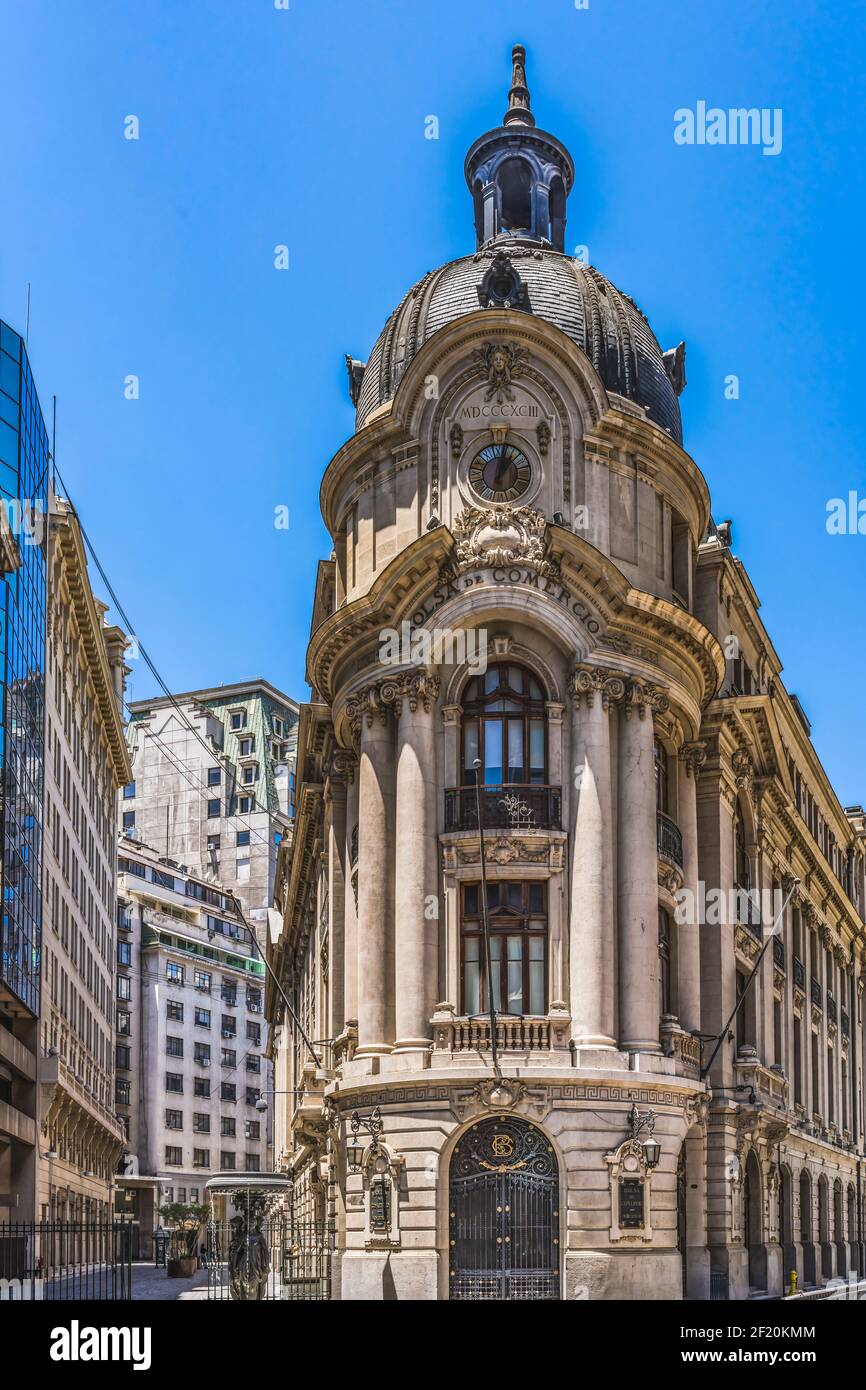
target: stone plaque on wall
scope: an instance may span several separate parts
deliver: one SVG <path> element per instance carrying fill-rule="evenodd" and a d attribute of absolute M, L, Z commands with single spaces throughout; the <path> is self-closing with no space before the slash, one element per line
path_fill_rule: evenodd
<path fill-rule="evenodd" d="M 619 1223 L 621 1228 L 626 1229 L 641 1228 L 644 1224 L 644 1183 L 642 1179 L 620 1179 L 619 1190 Z"/>

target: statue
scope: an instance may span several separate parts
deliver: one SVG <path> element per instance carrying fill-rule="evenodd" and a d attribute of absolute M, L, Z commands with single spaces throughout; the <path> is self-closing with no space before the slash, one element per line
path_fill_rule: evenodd
<path fill-rule="evenodd" d="M 262 1229 L 264 1214 L 263 1202 L 253 1199 L 248 1202 L 246 1215 L 237 1215 L 230 1220 L 231 1232 L 228 1255 L 230 1293 L 232 1300 L 247 1301 L 261 1301 L 265 1296 L 270 1264 L 268 1244 Z"/>

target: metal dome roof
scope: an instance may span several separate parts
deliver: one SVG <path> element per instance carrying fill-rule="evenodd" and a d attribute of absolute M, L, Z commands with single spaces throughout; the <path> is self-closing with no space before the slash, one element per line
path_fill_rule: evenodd
<path fill-rule="evenodd" d="M 504 253 L 525 288 L 526 301 L 521 307 L 561 329 L 587 354 L 606 388 L 642 405 L 651 421 L 681 444 L 682 434 L 679 400 L 662 352 L 648 322 L 633 300 L 611 284 L 599 271 L 533 239 L 521 240 L 502 234 L 476 252 L 428 273 L 410 289 L 388 320 L 365 367 L 358 394 L 356 424 L 359 429 L 373 410 L 391 398 L 412 357 L 437 330 L 461 316 L 481 311 L 479 288 L 497 253 Z M 670 370 L 676 380 L 672 353 L 668 355 Z"/>

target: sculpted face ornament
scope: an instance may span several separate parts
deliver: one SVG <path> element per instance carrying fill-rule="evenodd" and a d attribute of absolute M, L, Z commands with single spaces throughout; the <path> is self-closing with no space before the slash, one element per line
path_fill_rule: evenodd
<path fill-rule="evenodd" d="M 484 400 L 489 401 L 495 398 L 500 405 L 504 400 L 514 401 L 515 397 L 510 384 L 520 373 L 525 363 L 528 354 L 526 349 L 505 343 L 500 344 L 489 342 L 474 350 L 473 357 L 480 367 L 488 383 Z"/>

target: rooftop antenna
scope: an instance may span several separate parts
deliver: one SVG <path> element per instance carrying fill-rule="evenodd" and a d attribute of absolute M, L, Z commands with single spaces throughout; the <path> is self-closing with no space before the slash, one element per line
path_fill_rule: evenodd
<path fill-rule="evenodd" d="M 31 282 L 27 282 L 25 321 L 25 347 L 29 347 L 30 306 L 31 302 Z"/>

